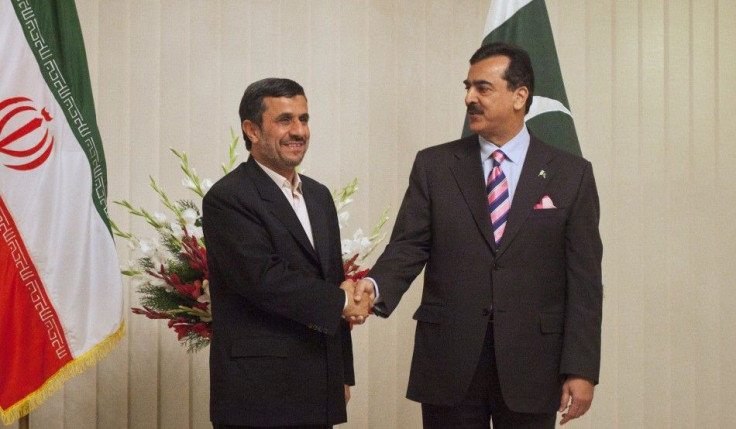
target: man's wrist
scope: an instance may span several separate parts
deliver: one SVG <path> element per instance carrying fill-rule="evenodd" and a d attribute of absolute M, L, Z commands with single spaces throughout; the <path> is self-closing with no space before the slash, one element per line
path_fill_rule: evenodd
<path fill-rule="evenodd" d="M 373 278 L 369 277 L 365 277 L 365 280 L 367 280 L 371 282 L 372 283 L 374 287 L 375 295 L 374 303 L 377 302 L 379 302 L 380 298 L 380 294 L 379 289 L 377 282 Z"/>

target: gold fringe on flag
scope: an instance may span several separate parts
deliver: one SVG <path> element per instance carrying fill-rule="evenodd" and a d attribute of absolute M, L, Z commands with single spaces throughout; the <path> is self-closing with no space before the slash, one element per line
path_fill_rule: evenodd
<path fill-rule="evenodd" d="M 117 331 L 106 338 L 87 352 L 65 365 L 45 382 L 40 388 L 26 396 L 25 398 L 13 405 L 7 410 L 0 409 L 0 418 L 4 425 L 9 425 L 24 416 L 30 414 L 33 410 L 39 406 L 62 386 L 65 382 L 99 362 L 103 358 L 113 349 L 124 335 L 125 331 L 123 322 Z"/>

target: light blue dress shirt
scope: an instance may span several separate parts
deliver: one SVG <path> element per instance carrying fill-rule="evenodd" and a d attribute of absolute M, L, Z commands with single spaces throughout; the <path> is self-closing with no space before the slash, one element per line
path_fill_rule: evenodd
<path fill-rule="evenodd" d="M 479 136 L 480 152 L 481 162 L 483 163 L 484 179 L 486 181 L 492 169 L 493 162 L 491 155 L 495 150 L 499 149 L 505 154 L 505 159 L 501 164 L 501 168 L 507 180 L 509 188 L 509 197 L 512 203 L 515 192 L 530 143 L 530 135 L 525 124 L 519 133 L 501 147 L 499 147 Z"/>

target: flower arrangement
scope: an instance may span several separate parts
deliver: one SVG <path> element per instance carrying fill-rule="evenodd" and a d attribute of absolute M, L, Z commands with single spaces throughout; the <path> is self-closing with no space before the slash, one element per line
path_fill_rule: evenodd
<path fill-rule="evenodd" d="M 124 232 L 112 221 L 112 227 L 116 236 L 126 239 L 135 256 L 121 271 L 123 275 L 129 276 L 140 295 L 141 308 L 131 308 L 134 314 L 143 315 L 150 319 L 168 319 L 168 327 L 176 332 L 178 340 L 192 353 L 210 345 L 212 312 L 210 302 L 206 249 L 201 226 L 201 200 L 212 185 L 212 180 L 200 178 L 190 164 L 186 153 L 170 149 L 178 159 L 184 175 L 182 185 L 197 195 L 197 203 L 191 200 L 172 201 L 154 179 L 150 176 L 150 186 L 158 195 L 161 202 L 171 214 L 172 219 L 159 212 L 152 213 L 142 207 L 136 208 L 126 200 L 113 202 L 123 207 L 131 214 L 144 220 L 156 231 L 153 238 L 140 238 L 129 232 Z M 342 255 L 346 277 L 356 280 L 365 276 L 369 270 L 360 266 L 385 236 L 381 231 L 388 218 L 386 209 L 369 235 L 365 235 L 360 227 L 353 233 L 352 238 L 342 240 Z M 352 201 L 352 197 L 358 190 L 358 182 L 356 177 L 348 185 L 332 193 L 336 206 L 341 231 L 348 225 L 349 213 L 346 209 Z M 239 137 L 231 130 L 232 139 L 228 147 L 228 161 L 221 166 L 224 174 L 229 173 L 236 165 Z"/>

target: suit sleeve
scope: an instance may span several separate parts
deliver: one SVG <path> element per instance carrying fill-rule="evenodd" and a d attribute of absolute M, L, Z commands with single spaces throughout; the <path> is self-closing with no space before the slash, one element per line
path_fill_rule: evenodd
<path fill-rule="evenodd" d="M 566 229 L 567 295 L 563 350 L 561 364 L 561 374 L 581 376 L 597 383 L 599 378 L 601 339 L 602 305 L 602 276 L 601 271 L 602 245 L 598 227 L 600 212 L 598 196 L 590 162 L 586 163 L 579 186 L 578 194 L 571 211 Z"/>
<path fill-rule="evenodd" d="M 313 273 L 307 273 L 283 257 L 277 250 L 272 237 L 262 217 L 271 214 L 255 208 L 245 203 L 242 196 L 236 198 L 225 189 L 212 190 L 206 196 L 203 203 L 203 225 L 208 255 L 221 263 L 226 260 L 229 268 L 221 271 L 227 286 L 264 310 L 293 320 L 310 328 L 333 336 L 340 326 L 345 297 L 345 292 Z"/>
<path fill-rule="evenodd" d="M 388 317 L 395 309 L 401 298 L 424 267 L 430 255 L 431 235 L 431 201 L 428 180 L 424 161 L 423 152 L 418 152 L 409 179 L 409 184 L 397 216 L 396 222 L 388 245 L 368 275 L 375 280 L 380 290 L 380 300 L 373 309 L 376 314 L 383 317 Z"/>

